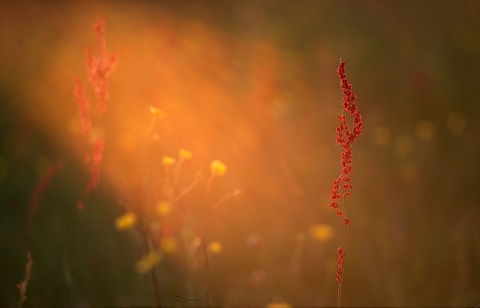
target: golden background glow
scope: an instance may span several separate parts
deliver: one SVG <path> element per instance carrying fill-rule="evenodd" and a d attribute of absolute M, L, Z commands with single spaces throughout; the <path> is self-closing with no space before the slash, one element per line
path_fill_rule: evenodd
<path fill-rule="evenodd" d="M 197 298 L 204 294 L 210 272 L 217 305 L 266 305 L 271 304 L 332 306 L 336 296 L 336 250 L 343 238 L 343 226 L 328 206 L 332 179 L 338 177 L 341 148 L 335 144 L 335 127 L 342 97 L 336 72 L 339 56 L 347 62 L 347 74 L 354 87 L 365 125 L 363 134 L 353 146 L 353 192 L 347 204 L 352 222 L 347 256 L 343 304 L 354 306 L 465 306 L 478 303 L 478 218 L 477 173 L 479 152 L 475 79 L 480 72 L 478 2 L 462 1 L 462 8 L 444 3 L 434 6 L 418 3 L 357 1 L 343 4 L 336 1 L 266 1 L 262 3 L 228 3 L 220 1 L 170 3 L 116 1 L 46 4 L 23 1 L 0 5 L 0 75 L 2 134 L 0 178 L 8 215 L 1 223 L 9 252 L 4 263 L 17 265 L 5 271 L 5 283 L 13 289 L 23 268 L 25 213 L 29 213 L 31 189 L 46 170 L 60 161 L 67 163 L 44 193 L 35 224 L 33 273 L 27 305 L 152 305 L 151 282 L 139 273 L 158 272 L 165 304 L 184 303 L 177 295 Z M 102 117 L 93 115 L 94 126 L 85 142 L 73 90 L 75 79 L 80 78 L 93 104 L 94 99 L 85 74 L 85 47 L 98 47 L 91 27 L 97 17 L 105 18 L 107 51 L 119 54 L 119 63 L 109 79 L 108 111 Z M 84 156 L 98 137 L 105 141 L 100 184 L 88 199 L 82 196 L 89 174 Z M 147 252 L 136 228 L 143 229 L 147 224 L 152 236 Z M 204 244 L 210 261 L 209 269 L 195 253 Z M 5 293 L 11 305 L 16 297 Z M 208 295 L 197 304 L 208 303 Z"/>

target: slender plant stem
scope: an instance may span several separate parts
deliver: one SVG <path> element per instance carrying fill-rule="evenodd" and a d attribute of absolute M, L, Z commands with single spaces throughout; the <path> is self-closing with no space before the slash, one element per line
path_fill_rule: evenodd
<path fill-rule="evenodd" d="M 210 273 L 210 269 L 207 251 L 206 247 L 206 243 L 207 242 L 203 241 L 203 251 L 205 262 L 206 272 L 208 280 L 208 293 L 211 293 L 212 291 L 212 282 Z M 209 303 L 211 306 L 212 302 L 212 297 L 210 297 L 209 299 Z"/>
<path fill-rule="evenodd" d="M 348 243 L 348 226 L 349 225 L 345 224 L 345 229 L 344 246 L 343 251 L 344 255 L 344 259 L 342 265 L 342 269 L 341 267 L 342 272 L 340 280 L 338 284 L 337 295 L 337 308 L 340 308 L 341 306 L 341 299 L 343 282 L 345 271 L 345 259 Z"/>
<path fill-rule="evenodd" d="M 161 307 L 161 299 L 159 290 L 158 281 L 156 275 L 155 270 L 152 270 L 151 273 L 152 284 L 153 286 L 157 307 Z"/>
<path fill-rule="evenodd" d="M 159 286 L 158 279 L 156 275 L 155 269 L 152 269 L 150 272 L 155 299 L 157 307 L 161 307 L 161 298 Z M 144 235 L 143 233 L 145 241 L 147 250 L 148 253 L 151 249 L 151 243 L 149 239 L 145 233 Z"/>

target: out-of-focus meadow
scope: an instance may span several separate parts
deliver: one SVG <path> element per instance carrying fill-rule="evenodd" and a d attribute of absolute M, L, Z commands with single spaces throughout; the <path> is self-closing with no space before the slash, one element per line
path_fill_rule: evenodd
<path fill-rule="evenodd" d="M 177 157 L 179 149 L 188 149 L 193 157 L 183 162 L 178 179 L 178 190 L 187 187 L 200 171 L 205 176 L 179 203 L 174 217 L 160 219 L 162 259 L 155 268 L 164 305 L 265 305 L 277 301 L 294 305 L 333 306 L 336 300 L 336 248 L 343 242 L 343 225 L 328 206 L 332 179 L 339 174 L 341 148 L 335 144 L 337 119 L 342 97 L 336 72 L 339 56 L 346 60 L 348 77 L 355 90 L 365 126 L 363 135 L 353 144 L 353 190 L 347 204 L 351 221 L 342 303 L 348 306 L 464 306 L 480 304 L 480 179 L 479 79 L 480 69 L 480 1 L 276 1 L 172 1 L 38 2 L 20 1 L 0 6 L 0 198 L 3 212 L 0 218 L 1 253 L 0 272 L 0 301 L 5 308 L 18 305 L 17 284 L 24 280 L 27 249 L 31 249 L 33 266 L 24 307 L 156 305 L 150 276 L 136 271 L 135 264 L 147 251 L 137 230 L 116 230 L 115 218 L 139 206 L 152 207 L 160 201 L 165 173 L 162 156 Z M 86 201 L 83 209 L 76 208 L 89 176 L 83 158 L 85 148 L 73 87 L 76 77 L 85 83 L 85 47 L 97 44 L 91 27 L 98 16 L 105 18 L 107 49 L 120 55 L 118 65 L 110 78 L 108 110 L 91 131 L 105 140 L 100 184 Z M 34 220 L 33 244 L 29 248 L 27 224 L 35 185 L 44 172 L 57 162 L 64 163 L 43 193 Z M 243 193 L 222 203 L 208 220 L 208 269 L 198 255 L 192 263 L 192 247 L 197 246 L 208 208 L 236 189 Z M 229 168 L 206 189 L 210 164 L 216 158 Z M 159 108 L 167 115 L 153 123 L 149 107 Z M 212 293 L 194 302 L 177 297 L 197 298 L 208 292 Z"/>

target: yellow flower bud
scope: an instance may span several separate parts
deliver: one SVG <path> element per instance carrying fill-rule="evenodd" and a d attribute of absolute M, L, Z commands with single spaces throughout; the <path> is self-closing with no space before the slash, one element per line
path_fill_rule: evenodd
<path fill-rule="evenodd" d="M 176 160 L 173 158 L 169 156 L 163 156 L 162 159 L 162 163 L 163 165 L 168 167 L 169 166 L 173 165 L 174 164 Z"/>
<path fill-rule="evenodd" d="M 155 251 L 150 251 L 149 253 L 145 255 L 136 263 L 135 267 L 137 272 L 141 274 L 143 274 L 149 271 L 160 261 L 161 257 L 161 255 Z"/>
<path fill-rule="evenodd" d="M 166 115 L 166 113 L 162 110 L 152 106 L 151 105 L 149 109 L 151 114 L 159 118 L 164 118 Z"/>
<path fill-rule="evenodd" d="M 219 176 L 223 176 L 227 171 L 227 167 L 224 163 L 219 160 L 214 160 L 210 165 L 211 172 L 216 175 Z"/>
<path fill-rule="evenodd" d="M 115 220 L 115 225 L 116 229 L 121 231 L 124 230 L 131 228 L 135 225 L 137 219 L 135 214 L 131 212 L 127 212 L 127 213 L 119 217 Z"/>
<path fill-rule="evenodd" d="M 179 157 L 185 160 L 190 159 L 192 157 L 192 153 L 189 151 L 185 149 L 180 149 L 179 153 Z"/>

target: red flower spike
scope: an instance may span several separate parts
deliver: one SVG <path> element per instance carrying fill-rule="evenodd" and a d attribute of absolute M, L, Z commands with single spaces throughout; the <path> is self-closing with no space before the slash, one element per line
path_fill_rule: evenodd
<path fill-rule="evenodd" d="M 80 80 L 76 80 L 74 87 L 74 95 L 76 99 L 79 110 L 80 119 L 82 124 L 82 134 L 85 139 L 91 128 L 92 124 L 89 113 L 89 106 L 90 104 Z"/>
<path fill-rule="evenodd" d="M 333 209 L 338 209 L 339 207 L 338 203 L 334 201 L 330 203 L 330 207 Z"/>
<path fill-rule="evenodd" d="M 354 170 L 353 163 L 353 153 L 351 146 L 358 136 L 362 134 L 361 128 L 363 124 L 360 112 L 355 101 L 357 97 L 353 90 L 352 84 L 348 82 L 347 76 L 345 72 L 346 63 L 340 59 L 340 62 L 337 70 L 340 81 L 340 87 L 343 94 L 342 107 L 344 112 L 346 112 L 351 116 L 352 122 L 351 129 L 347 124 L 347 117 L 343 113 L 337 117 L 338 121 L 338 125 L 336 128 L 337 135 L 336 142 L 342 146 L 343 150 L 341 158 L 341 172 L 338 179 L 333 180 L 331 195 L 331 200 L 339 200 L 343 197 L 345 198 L 350 196 L 350 190 L 354 187 L 350 184 L 351 174 Z M 338 215 L 343 217 L 343 212 L 337 209 L 339 208 L 331 204 L 330 207 L 336 211 Z M 340 182 L 344 183 L 342 186 L 343 192 L 340 193 Z"/>
<path fill-rule="evenodd" d="M 118 61 L 118 55 L 115 53 L 106 52 L 105 27 L 105 22 L 102 18 L 98 18 L 92 29 L 96 34 L 98 47 L 93 49 L 87 48 L 85 52 L 85 68 L 88 82 L 92 88 L 96 101 L 97 117 L 106 112 L 107 108 L 106 103 L 109 97 L 108 88 L 108 81 L 116 66 Z M 84 162 L 89 168 L 90 175 L 84 191 L 85 197 L 89 196 L 99 183 L 104 149 L 104 142 L 98 138 L 94 143 L 84 154 Z M 87 97 L 85 89 L 80 81 L 76 79 L 74 87 L 74 95 L 77 101 L 82 127 L 82 133 L 85 140 L 93 125 L 90 108 L 90 103 Z M 80 201 L 77 205 L 78 210 L 83 209 L 84 204 Z"/>
<path fill-rule="evenodd" d="M 357 137 L 363 134 L 362 130 L 363 124 L 362 118 L 359 110 L 356 104 L 357 97 L 353 90 L 353 86 L 348 81 L 345 71 L 346 64 L 340 59 L 337 71 L 340 81 L 340 88 L 343 94 L 342 107 L 342 114 L 337 116 L 338 124 L 335 130 L 337 134 L 336 141 L 342 148 L 343 152 L 340 161 L 340 175 L 332 181 L 331 199 L 330 206 L 340 218 L 347 228 L 350 224 L 350 218 L 346 218 L 346 206 L 345 199 L 350 196 L 350 192 L 353 188 L 351 182 L 352 174 L 354 170 L 353 161 L 353 153 L 352 144 L 356 141 Z M 337 264 L 338 268 L 336 272 L 336 280 L 338 283 L 338 289 L 337 306 L 340 306 L 340 299 L 341 289 L 343 282 L 343 269 L 345 254 L 345 250 L 340 247 L 337 250 Z M 352 122 L 351 126 L 347 125 L 346 113 L 348 113 Z M 345 235 L 345 248 L 347 244 L 347 232 Z M 342 200 L 341 209 L 337 200 Z"/>
<path fill-rule="evenodd" d="M 114 53 L 107 54 L 106 49 L 106 42 L 104 34 L 105 26 L 104 19 L 98 18 L 97 23 L 92 26 L 92 28 L 97 34 L 97 38 L 99 46 L 98 50 L 96 54 L 90 49 L 86 49 L 86 56 L 85 65 L 88 77 L 88 80 L 92 86 L 97 100 L 97 110 L 98 114 L 102 114 L 107 110 L 106 102 L 109 98 L 108 87 L 108 78 L 113 73 L 118 61 L 118 55 Z"/>
<path fill-rule="evenodd" d="M 93 152 L 91 155 L 91 159 L 90 166 L 89 170 L 91 175 L 84 193 L 88 196 L 93 190 L 97 185 L 100 180 L 101 164 L 103 156 L 104 144 L 102 140 L 97 140 L 94 145 Z"/>

